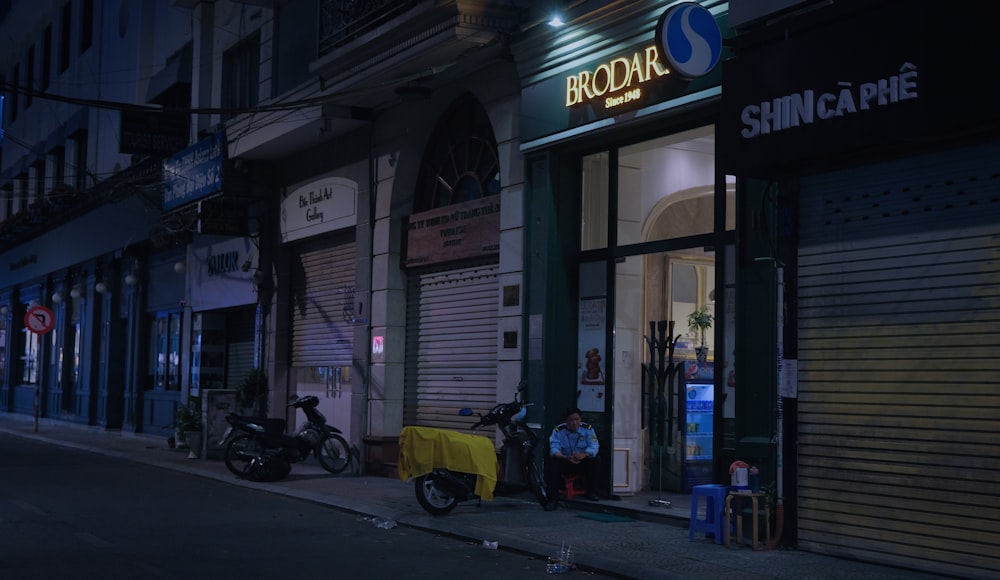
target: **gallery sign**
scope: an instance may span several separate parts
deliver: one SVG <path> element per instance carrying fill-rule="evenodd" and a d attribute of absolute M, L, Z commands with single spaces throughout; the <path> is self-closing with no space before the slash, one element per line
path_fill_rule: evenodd
<path fill-rule="evenodd" d="M 280 222 L 282 241 L 288 242 L 356 225 L 357 221 L 356 203 L 358 188 L 357 183 L 350 179 L 335 177 L 327 177 L 304 185 L 292 191 L 282 200 Z"/>
<path fill-rule="evenodd" d="M 411 215 L 407 225 L 407 242 L 405 263 L 406 267 L 421 266 L 450 261 L 499 254 L 500 195 L 495 195 Z"/>

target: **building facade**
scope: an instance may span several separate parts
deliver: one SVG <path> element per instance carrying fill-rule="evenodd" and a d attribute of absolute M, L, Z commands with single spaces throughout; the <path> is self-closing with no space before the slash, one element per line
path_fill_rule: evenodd
<path fill-rule="evenodd" d="M 692 486 L 721 480 L 719 465 L 732 463 L 736 397 L 734 336 L 734 182 L 716 169 L 716 134 L 727 11 L 726 2 L 689 3 L 647 2 L 639 3 L 583 3 L 565 14 L 563 28 L 540 27 L 517 44 L 522 86 L 522 141 L 529 194 L 525 208 L 528 244 L 527 376 L 546 384 L 546 409 L 554 419 L 562 408 L 578 406 L 601 436 L 603 467 L 601 489 L 610 494 L 627 494 L 649 489 L 688 493 Z M 703 332 L 689 325 L 690 316 L 702 312 L 711 325 Z"/>
<path fill-rule="evenodd" d="M 294 397 L 315 393 L 326 416 L 349 437 L 367 474 L 394 475 L 399 429 L 408 424 L 465 430 L 459 409 L 485 412 L 528 379 L 529 421 L 547 431 L 574 405 L 597 427 L 602 446 L 601 493 L 614 496 L 653 490 L 683 494 L 699 483 L 729 482 L 729 464 L 740 459 L 760 468 L 763 487 L 778 504 L 775 542 L 848 557 L 975 577 L 995 568 L 996 516 L 988 495 L 1000 465 L 989 442 L 996 425 L 995 298 L 997 117 L 987 100 L 999 87 L 971 55 L 984 26 L 964 12 L 949 17 L 947 26 L 894 2 L 561 2 L 561 27 L 532 2 L 179 1 L 155 3 L 54 0 L 41 9 L 21 3 L 0 15 L 0 26 L 14 39 L 1 52 L 3 140 L 0 144 L 0 411 L 158 436 L 172 434 L 176 407 L 213 389 L 234 389 L 256 368 L 268 376 L 267 414 L 297 423 L 285 405 Z M 938 53 L 928 38 L 948 39 Z"/>
<path fill-rule="evenodd" d="M 903 2 L 731 2 L 731 23 L 737 30 L 733 58 L 725 63 L 719 137 L 722 169 L 737 177 L 738 216 L 763 226 L 740 229 L 737 243 L 744 249 L 737 282 L 750 319 L 750 304 L 771 304 L 776 294 L 782 297 L 778 319 L 784 318 L 778 399 L 786 434 L 779 472 L 785 497 L 784 530 L 801 548 L 840 556 L 923 569 L 951 577 L 988 578 L 996 571 L 997 509 L 992 497 L 1000 457 L 994 444 L 1000 400 L 994 324 L 997 315 L 998 141 L 1000 125 L 993 98 L 1000 86 L 984 67 L 998 52 L 982 42 L 993 32 L 981 16 L 985 1 L 928 13 Z M 755 357 L 747 365 L 773 366 L 770 359 Z M 736 342 L 754 340 L 742 332 Z"/>
<path fill-rule="evenodd" d="M 235 389 L 253 368 L 268 373 L 270 414 L 283 417 L 290 397 L 320 394 L 322 412 L 349 435 L 370 471 L 391 473 L 396 460 L 395 440 L 404 422 L 461 428 L 460 407 L 485 411 L 520 380 L 520 351 L 522 159 L 519 152 L 518 79 L 507 45 L 529 12 L 519 3 L 349 2 L 302 0 L 268 7 L 255 2 L 182 2 L 145 4 L 68 0 L 39 11 L 16 5 L 3 15 L 3 25 L 24 34 L 4 55 L 3 255 L 2 406 L 5 411 L 166 436 L 171 434 L 176 408 L 209 389 Z M 33 332 L 22 321 L 35 306 L 52 309 L 55 331 Z"/>
<path fill-rule="evenodd" d="M 145 364 L 146 325 L 143 312 L 155 289 L 147 281 L 145 256 L 151 240 L 164 232 L 160 219 L 160 164 L 149 153 L 186 147 L 189 133 L 186 123 L 163 123 L 159 143 L 152 143 L 142 124 L 146 112 L 128 107 L 102 108 L 93 103 L 143 104 L 151 70 L 185 42 L 185 14 L 164 5 L 115 4 L 89 1 L 13 5 L 1 18 L 6 37 L 2 52 L 4 89 L 2 159 L 0 166 L 0 223 L 3 263 L 0 279 L 0 367 L 0 405 L 4 410 L 108 427 L 172 425 L 173 413 L 161 424 L 142 416 L 140 383 L 146 384 L 156 366 Z M 163 391 L 179 388 L 165 374 L 156 376 Z M 171 34 L 153 32 L 152 22 L 160 22 Z M 39 323 L 32 331 L 25 320 Z"/>

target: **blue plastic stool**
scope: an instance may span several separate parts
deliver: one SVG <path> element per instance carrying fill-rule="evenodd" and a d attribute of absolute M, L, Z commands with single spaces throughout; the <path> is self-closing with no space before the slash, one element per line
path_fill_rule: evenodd
<path fill-rule="evenodd" d="M 713 535 L 715 544 L 723 544 L 725 520 L 722 516 L 727 490 L 726 486 L 721 484 L 706 484 L 694 486 L 692 490 L 689 536 L 689 541 L 693 541 L 695 532 L 702 532 L 708 535 Z M 705 519 L 699 519 L 699 506 L 701 498 L 705 498 Z"/>

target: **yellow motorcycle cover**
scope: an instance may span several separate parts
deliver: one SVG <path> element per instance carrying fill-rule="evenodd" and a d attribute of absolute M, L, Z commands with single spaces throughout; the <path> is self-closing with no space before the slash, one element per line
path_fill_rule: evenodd
<path fill-rule="evenodd" d="M 404 481 L 430 473 L 435 468 L 443 468 L 453 471 L 478 475 L 474 493 L 484 500 L 492 500 L 499 472 L 497 456 L 492 440 L 484 436 L 464 434 L 449 430 L 435 428 L 407 426 L 402 429 L 399 440 L 399 454 L 398 471 L 400 479 Z"/>

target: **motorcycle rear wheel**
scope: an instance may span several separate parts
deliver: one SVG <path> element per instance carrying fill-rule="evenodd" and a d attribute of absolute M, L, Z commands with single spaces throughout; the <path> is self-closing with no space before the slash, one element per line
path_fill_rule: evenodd
<path fill-rule="evenodd" d="M 248 434 L 241 434 L 230 440 L 225 449 L 224 457 L 224 461 L 230 472 L 237 476 L 242 477 L 246 474 L 246 468 L 253 459 L 265 453 L 264 447 L 260 446 L 254 437 Z"/>
<path fill-rule="evenodd" d="M 416 497 L 422 508 L 432 515 L 445 515 L 451 512 L 457 505 L 459 501 L 454 495 L 448 492 L 443 488 L 436 485 L 436 477 L 433 472 L 416 478 L 414 482 Z"/>
<path fill-rule="evenodd" d="M 546 512 L 554 510 L 558 507 L 558 497 L 553 498 L 549 496 L 547 486 L 543 476 L 533 461 L 529 461 L 527 465 L 527 476 L 529 486 L 536 499 Z"/>
<path fill-rule="evenodd" d="M 341 436 L 335 433 L 328 433 L 316 448 L 316 454 L 320 464 L 324 469 L 333 474 L 337 474 L 343 471 L 350 465 L 351 459 L 351 453 L 350 448 L 346 440 Z"/>

